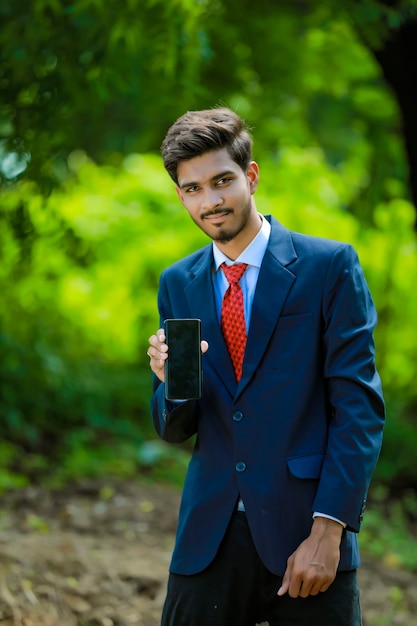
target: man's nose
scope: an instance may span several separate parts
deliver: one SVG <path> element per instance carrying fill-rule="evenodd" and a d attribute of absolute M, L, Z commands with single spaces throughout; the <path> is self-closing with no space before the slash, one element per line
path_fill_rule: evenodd
<path fill-rule="evenodd" d="M 213 210 L 219 207 L 223 204 L 223 199 L 221 194 L 219 190 L 209 188 L 205 190 L 203 197 L 202 206 L 201 208 L 205 211 Z"/>

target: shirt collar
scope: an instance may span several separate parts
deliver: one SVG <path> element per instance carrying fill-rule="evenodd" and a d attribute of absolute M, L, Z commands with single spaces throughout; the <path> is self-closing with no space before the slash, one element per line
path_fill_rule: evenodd
<path fill-rule="evenodd" d="M 269 240 L 271 228 L 269 221 L 259 214 L 262 221 L 262 226 L 254 238 L 249 244 L 241 253 L 234 263 L 222 252 L 219 249 L 213 241 L 213 253 L 216 272 L 224 261 L 228 265 L 235 263 L 245 263 L 260 268 Z"/>

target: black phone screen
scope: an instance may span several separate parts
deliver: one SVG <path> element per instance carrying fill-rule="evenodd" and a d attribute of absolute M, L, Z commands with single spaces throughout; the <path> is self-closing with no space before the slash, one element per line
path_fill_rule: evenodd
<path fill-rule="evenodd" d="M 201 341 L 201 321 L 197 319 L 167 319 L 164 323 L 165 334 L 168 347 L 168 357 L 165 363 L 165 395 L 168 400 L 196 399 L 200 398 L 202 393 Z"/>

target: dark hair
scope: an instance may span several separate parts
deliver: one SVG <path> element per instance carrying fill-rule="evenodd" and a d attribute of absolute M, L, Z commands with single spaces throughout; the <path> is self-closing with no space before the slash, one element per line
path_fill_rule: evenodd
<path fill-rule="evenodd" d="M 210 151 L 226 148 L 234 161 L 245 171 L 251 161 L 252 145 L 252 138 L 243 120 L 231 110 L 225 107 L 219 107 L 211 109 L 196 111 L 189 111 L 182 116 L 170 127 L 162 144 L 161 151 L 165 168 L 176 184 L 178 184 L 177 169 L 179 162 L 191 159 Z"/>

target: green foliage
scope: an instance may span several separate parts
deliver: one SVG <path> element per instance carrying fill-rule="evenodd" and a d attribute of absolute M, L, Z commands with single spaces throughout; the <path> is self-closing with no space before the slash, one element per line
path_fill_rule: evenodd
<path fill-rule="evenodd" d="M 371 488 L 372 502 L 367 509 L 360 535 L 360 545 L 364 553 L 368 553 L 381 559 L 385 565 L 395 570 L 403 568 L 417 573 L 417 548 L 415 540 L 415 521 L 417 517 L 417 510 L 415 494 L 414 490 L 406 490 L 397 498 L 393 501 L 389 497 L 389 493 L 386 488 L 379 486 Z"/>
<path fill-rule="evenodd" d="M 160 440 L 149 440 L 140 447 L 138 456 L 141 467 L 142 476 L 152 481 L 159 481 L 171 483 L 181 488 L 183 485 L 190 457 L 189 451 L 184 447 L 177 445 L 168 444 Z"/>
<path fill-rule="evenodd" d="M 115 0 L 109 2 L 81 0 L 2 1 L 0 17 L 7 27 L 0 30 L 0 173 L 4 182 L 23 175 L 31 178 L 45 190 L 65 179 L 70 173 L 67 157 L 72 151 L 82 149 L 97 162 L 119 164 L 127 154 L 157 149 L 169 124 L 186 109 L 211 107 L 221 101 L 235 108 L 252 123 L 259 154 L 268 158 L 287 146 L 320 147 L 329 163 L 348 169 L 360 161 L 368 170 L 356 194 L 351 196 L 350 210 L 369 222 L 375 202 L 386 199 L 384 180 L 392 175 L 405 187 L 408 179 L 402 144 L 398 134 L 398 108 L 382 79 L 381 72 L 369 50 L 359 41 L 356 31 L 376 34 L 411 17 L 404 1 L 392 7 L 376 0 L 314 3 L 302 1 L 275 3 L 262 0 L 255 5 L 247 1 L 131 0 L 122 6 Z"/>
<path fill-rule="evenodd" d="M 416 0 L 398 0 L 394 3 L 389 1 L 379 0 L 347 0 L 344 4 L 347 11 L 364 37 L 373 48 L 380 48 L 389 35 L 390 31 L 399 29 L 400 26 L 416 16 L 417 12 L 417 4 Z"/>
<path fill-rule="evenodd" d="M 62 179 L 66 172 L 66 158 L 71 150 L 81 147 L 97 157 L 117 151 L 129 152 L 135 149 L 138 138 L 145 147 L 160 140 L 160 120 L 170 120 L 171 98 L 167 97 L 171 90 L 190 90 L 196 82 L 201 45 L 199 21 L 208 3 L 185 0 L 130 0 L 122 5 L 116 0 L 101 1 L 85 0 L 3 0 L 0 7 L 0 21 L 6 27 L 0 28 L 0 133 L 5 139 L 4 146 L 30 162 L 31 176 L 45 187 Z"/>
<path fill-rule="evenodd" d="M 0 475 L 0 494 L 4 491 L 18 488 L 26 486 L 28 483 L 28 478 L 23 474 L 12 468 L 16 467 L 19 458 L 20 452 L 18 448 L 11 443 L 3 441 L 0 445 L 0 457 L 2 461 Z"/>
<path fill-rule="evenodd" d="M 140 474 L 154 479 L 182 481 L 189 451 L 157 442 L 147 414 L 152 382 L 146 355 L 147 339 L 157 328 L 156 292 L 161 269 L 207 242 L 180 206 L 156 151 L 169 124 L 186 110 L 224 103 L 236 109 L 252 126 L 261 175 L 257 206 L 295 230 L 351 242 L 359 253 L 380 316 L 376 336 L 378 366 L 383 380 L 388 412 L 385 442 L 375 478 L 393 493 L 413 494 L 416 487 L 417 396 L 416 381 L 417 259 L 413 209 L 407 199 L 407 167 L 397 103 L 387 88 L 372 52 L 415 16 L 417 1 L 327 0 L 317 3 L 300 0 L 285 3 L 190 0 L 130 0 L 122 5 L 114 0 L 3 0 L 0 6 L 0 210 L 0 490 L 20 487 L 33 478 L 55 486 L 87 476 Z M 371 516 L 369 527 L 381 543 L 392 540 L 394 554 L 404 551 L 398 543 L 404 527 L 389 536 L 377 535 Z M 407 516 L 416 518 L 408 503 Z"/>
<path fill-rule="evenodd" d="M 146 474 L 158 467 L 166 474 L 181 474 L 182 457 L 156 447 L 152 457 L 147 441 L 154 438 L 148 414 L 151 380 L 146 353 L 147 339 L 158 327 L 156 300 L 159 273 L 166 266 L 208 242 L 205 236 L 198 230 L 178 202 L 172 183 L 163 169 L 159 158 L 151 155 L 129 155 L 120 168 L 100 167 L 78 152 L 69 159 L 75 176 L 46 200 L 33 185 L 23 182 L 3 195 L 1 219 L 0 310 L 2 348 L 0 405 L 3 417 L 1 428 L 2 438 L 17 445 L 24 453 L 23 471 L 39 477 L 47 473 L 54 484 L 86 475 L 96 476 L 107 472 L 127 476 L 140 469 Z M 413 382 L 417 376 L 415 320 L 417 315 L 417 301 L 414 288 L 417 278 L 416 240 L 412 230 L 412 206 L 397 196 L 376 207 L 374 220 L 378 227 L 366 227 L 346 210 L 364 175 L 362 167 L 351 168 L 348 177 L 344 171 L 328 165 L 322 150 L 289 148 L 282 151 L 280 159 L 263 164 L 257 202 L 260 211 L 273 214 L 289 228 L 312 234 L 351 242 L 358 251 L 380 315 L 376 336 L 378 365 L 383 379 L 388 408 L 386 442 L 376 476 L 387 484 L 414 485 L 417 394 Z M 16 463 L 5 455 L 4 465 L 12 471 Z M 16 210 L 23 216 L 16 225 Z"/>
<path fill-rule="evenodd" d="M 3 194 L 0 218 L 0 288 L 3 296 L 0 302 L 1 335 L 0 388 L 0 408 L 3 418 L 0 428 L 3 437 L 21 447 L 24 453 L 21 471 L 37 476 L 53 473 L 54 482 L 107 472 L 124 475 L 134 473 L 139 463 L 138 448 L 151 431 L 148 415 L 151 381 L 146 353 L 147 339 L 157 328 L 156 290 L 162 266 L 177 259 L 201 244 L 203 238 L 194 230 L 188 239 L 177 235 L 188 227 L 189 219 L 180 208 L 170 183 L 154 157 L 129 156 L 121 169 L 99 168 L 79 154 L 72 154 L 70 162 L 78 176 L 45 200 L 33 184 L 22 183 Z M 14 466 L 9 457 L 3 456 L 4 467 Z M 49 468 L 39 461 L 49 457 Z"/>

